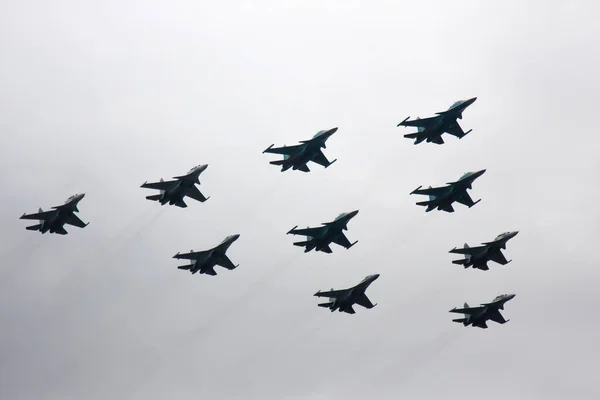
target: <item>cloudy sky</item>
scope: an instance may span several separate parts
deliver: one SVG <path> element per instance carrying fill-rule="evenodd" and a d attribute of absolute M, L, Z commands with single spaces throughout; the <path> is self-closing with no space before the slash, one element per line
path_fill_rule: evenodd
<path fill-rule="evenodd" d="M 598 399 L 599 258 L 595 252 L 600 234 L 597 108 L 600 103 L 598 6 L 592 1 L 461 1 L 147 1 L 23 1 L 0 4 L 0 180 L 3 196 L 0 220 L 0 398 L 5 399 L 389 399 Z M 473 131 L 461 141 L 449 136 L 444 146 L 418 145 L 401 136 L 413 130 L 395 126 L 406 117 L 427 116 L 474 95 L 479 98 L 465 113 L 461 125 Z M 311 165 L 312 173 L 280 172 L 261 151 L 271 144 L 290 145 L 331 127 L 339 127 L 324 153 L 338 162 L 329 169 Z M 334 248 L 334 254 L 303 253 L 285 233 L 294 225 L 313 226 L 356 208 L 361 212 L 349 224 L 348 239 L 360 241 L 353 249 Z M 471 197 L 483 200 L 471 210 L 457 204 L 455 213 L 425 212 L 408 193 L 420 185 L 440 185 L 483 167 L 488 172 L 474 183 Z M 211 200 L 181 209 L 144 200 L 152 192 L 138 187 L 144 182 L 170 178 L 206 162 L 200 188 Z M 474 246 L 510 229 L 521 231 L 504 252 L 513 263 L 483 272 L 454 266 L 447 251 L 466 242 Z M 79 216 L 91 225 L 84 229 L 69 227 L 66 237 L 29 232 L 18 216 L 60 204 L 70 195 L 83 192 Z M 217 269 L 218 277 L 192 275 L 176 269 L 175 252 L 210 248 L 233 232 L 242 235 L 227 252 L 238 270 Z M 382 274 L 366 293 L 379 306 L 350 315 L 320 309 L 313 293 L 320 289 L 350 287 L 373 272 Z M 451 307 L 488 301 L 500 293 L 517 293 L 503 313 L 511 322 L 481 330 L 452 323 Z"/>

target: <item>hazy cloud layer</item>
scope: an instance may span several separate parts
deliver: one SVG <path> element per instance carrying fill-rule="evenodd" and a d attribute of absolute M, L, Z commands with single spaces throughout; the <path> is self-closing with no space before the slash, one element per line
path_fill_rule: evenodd
<path fill-rule="evenodd" d="M 0 181 L 2 185 L 0 305 L 0 399 L 366 399 L 598 399 L 597 366 L 599 257 L 595 252 L 600 235 L 597 107 L 600 103 L 598 5 L 594 2 L 405 2 L 311 1 L 293 2 L 102 1 L 18 1 L 0 6 Z M 473 95 L 479 98 L 465 113 L 461 126 L 474 131 L 460 141 L 450 136 L 444 145 L 414 144 L 401 136 L 413 130 L 394 127 L 407 116 L 426 116 Z M 261 151 L 271 144 L 291 144 L 337 125 L 324 153 L 339 162 L 327 170 L 311 165 L 312 173 L 280 172 Z M 316 225 L 354 208 L 361 211 L 349 224 L 348 238 L 360 242 L 349 251 L 336 247 L 333 254 L 303 253 L 285 233 L 295 225 Z M 419 185 L 439 185 L 484 167 L 488 172 L 475 182 L 471 197 L 484 199 L 472 210 L 458 205 L 454 214 L 424 211 L 408 193 Z M 147 201 L 140 183 L 178 175 L 204 162 L 210 166 L 201 176 L 201 191 L 212 199 L 203 204 L 188 200 L 188 209 L 169 208 Z M 20 214 L 56 205 L 75 192 L 87 193 L 79 208 L 87 229 L 68 227 L 68 236 L 40 235 L 26 230 Z M 483 272 L 454 266 L 447 251 L 466 242 L 476 244 L 509 230 L 521 231 L 504 252 L 513 263 Z M 242 234 L 228 251 L 238 270 L 218 270 L 218 277 L 190 275 L 176 269 L 175 252 L 210 248 L 232 233 Z M 350 316 L 317 308 L 316 290 L 351 286 L 372 272 L 382 275 L 366 292 L 379 307 Z M 503 313 L 510 323 L 480 331 L 452 323 L 448 310 L 461 304 L 489 301 L 499 293 L 517 293 Z"/>

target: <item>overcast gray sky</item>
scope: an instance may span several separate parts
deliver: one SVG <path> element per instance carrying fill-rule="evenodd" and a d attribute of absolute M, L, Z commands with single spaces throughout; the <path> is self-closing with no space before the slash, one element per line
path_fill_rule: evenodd
<path fill-rule="evenodd" d="M 0 181 L 4 198 L 0 212 L 0 398 L 5 399 L 429 399 L 598 399 L 599 271 L 596 249 L 600 233 L 597 109 L 600 102 L 598 5 L 593 1 L 411 1 L 68 1 L 22 1 L 0 5 Z M 461 141 L 449 136 L 444 146 L 416 145 L 401 136 L 413 130 L 395 126 L 406 117 L 425 117 L 473 95 L 479 98 L 464 114 L 462 127 L 474 130 Z M 340 130 L 327 142 L 326 156 L 339 161 L 327 170 L 315 165 L 310 173 L 280 172 L 261 151 L 272 143 L 290 145 L 336 125 Z M 332 254 L 302 252 L 285 233 L 293 226 L 318 225 L 354 208 L 361 211 L 349 224 L 348 238 L 360 241 L 350 251 L 337 247 Z M 471 209 L 458 205 L 455 213 L 425 212 L 408 193 L 420 185 L 439 185 L 484 167 L 488 172 L 474 183 L 472 197 L 483 201 Z M 189 208 L 162 207 L 144 198 L 153 192 L 138 188 L 143 182 L 180 175 L 196 165 L 207 163 L 200 188 L 211 199 L 203 204 L 189 200 Z M 79 208 L 87 229 L 69 228 L 67 237 L 26 231 L 19 215 L 56 205 L 76 192 L 87 193 Z M 453 266 L 449 250 L 466 242 L 475 245 L 508 230 L 520 230 L 504 254 L 514 262 L 485 272 Z M 176 269 L 175 252 L 210 248 L 232 233 L 242 234 L 227 253 L 240 267 L 234 271 L 219 269 L 216 277 L 192 275 Z M 320 309 L 313 293 L 321 289 L 350 287 L 372 272 L 382 274 L 366 293 L 380 306 L 350 315 Z M 451 307 L 488 301 L 500 293 L 517 293 L 503 313 L 511 322 L 481 330 L 452 323 Z"/>

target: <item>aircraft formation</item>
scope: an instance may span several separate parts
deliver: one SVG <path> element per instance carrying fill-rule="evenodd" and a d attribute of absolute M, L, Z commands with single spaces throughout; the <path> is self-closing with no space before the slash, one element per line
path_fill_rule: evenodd
<path fill-rule="evenodd" d="M 426 143 L 445 144 L 442 135 L 446 133 L 461 139 L 473 130 L 464 132 L 457 120 L 462 118 L 463 112 L 476 101 L 475 97 L 470 99 L 456 102 L 446 111 L 438 112 L 432 117 L 409 121 L 410 116 L 396 126 L 417 127 L 417 132 L 404 135 L 407 139 L 415 139 L 414 144 Z M 274 143 L 262 152 L 283 155 L 283 159 L 269 162 L 273 165 L 281 166 L 281 171 L 298 170 L 306 173 L 310 171 L 307 163 L 312 162 L 327 168 L 338 160 L 329 161 L 321 149 L 326 149 L 326 141 L 337 132 L 338 127 L 327 130 L 321 130 L 310 139 L 300 141 L 297 145 L 274 148 Z M 296 226 L 286 233 L 307 238 L 292 244 L 304 248 L 305 253 L 313 250 L 317 252 L 332 253 L 331 245 L 336 244 L 348 250 L 359 241 L 350 242 L 345 233 L 349 223 L 360 211 L 355 210 L 341 214 L 332 221 L 323 223 L 317 227 L 301 229 Z M 471 208 L 482 200 L 473 201 L 469 194 L 474 182 L 487 171 L 483 169 L 475 172 L 467 172 L 457 180 L 438 187 L 418 188 L 409 193 L 428 196 L 429 200 L 417 202 L 416 205 L 426 207 L 426 213 L 435 210 L 454 213 L 453 203 L 459 203 Z M 199 177 L 208 168 L 207 164 L 194 167 L 184 175 L 175 176 L 172 180 L 141 184 L 141 188 L 159 190 L 158 194 L 148 195 L 146 199 L 183 208 L 188 207 L 184 200 L 188 197 L 202 203 L 210 198 L 203 195 L 196 185 L 200 183 Z M 79 212 L 78 205 L 86 194 L 75 194 L 67 199 L 63 205 L 55 206 L 49 211 L 44 211 L 40 208 L 37 213 L 21 215 L 20 219 L 39 220 L 38 224 L 25 227 L 28 230 L 66 235 L 65 224 L 83 228 L 87 226 L 75 213 Z M 189 260 L 188 264 L 176 267 L 194 274 L 218 275 L 213 267 L 220 266 L 228 270 L 235 270 L 239 265 L 232 262 L 226 253 L 240 235 L 234 234 L 227 237 L 215 247 L 201 251 L 174 254 L 173 258 Z M 448 252 L 465 256 L 451 263 L 485 271 L 489 270 L 488 261 L 504 265 L 509 264 L 501 250 L 506 249 L 507 242 L 519 233 L 515 231 L 500 234 L 493 240 L 471 248 L 466 242 L 463 248 L 454 248 Z M 314 297 L 327 297 L 328 301 L 317 305 L 328 310 L 354 314 L 354 304 L 369 309 L 375 307 L 366 294 L 367 288 L 381 275 L 372 273 L 351 288 L 315 292 Z M 472 308 L 465 302 L 462 309 L 453 308 L 450 312 L 463 314 L 465 318 L 453 319 L 454 322 L 486 329 L 488 320 L 503 324 L 507 322 L 500 312 L 506 303 L 514 298 L 516 294 L 501 294 L 491 301 Z"/>

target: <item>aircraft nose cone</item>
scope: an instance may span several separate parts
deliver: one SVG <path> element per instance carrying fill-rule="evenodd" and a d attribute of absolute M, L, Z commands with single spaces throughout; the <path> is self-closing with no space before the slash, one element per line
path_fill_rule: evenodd
<path fill-rule="evenodd" d="M 380 276 L 380 274 L 374 274 L 370 276 L 373 278 L 371 279 L 375 280 L 379 278 Z"/>
<path fill-rule="evenodd" d="M 203 171 L 206 169 L 207 169 L 208 165 L 209 164 L 205 164 L 200 166 L 200 170 Z"/>
<path fill-rule="evenodd" d="M 355 217 L 359 212 L 359 210 L 355 210 L 350 212 L 349 211 L 348 216 L 351 218 Z"/>
<path fill-rule="evenodd" d="M 232 237 L 232 241 L 233 241 L 237 240 L 240 236 L 240 234 L 235 234 L 230 237 Z"/>
<path fill-rule="evenodd" d="M 85 197 L 85 193 L 82 193 L 78 195 L 78 197 L 79 199 L 83 199 Z"/>
<path fill-rule="evenodd" d="M 511 294 L 507 295 L 508 300 L 512 300 L 516 295 L 517 294 Z"/>
<path fill-rule="evenodd" d="M 336 127 L 331 129 L 327 132 L 330 134 L 331 134 L 335 133 L 338 129 L 338 127 Z"/>

